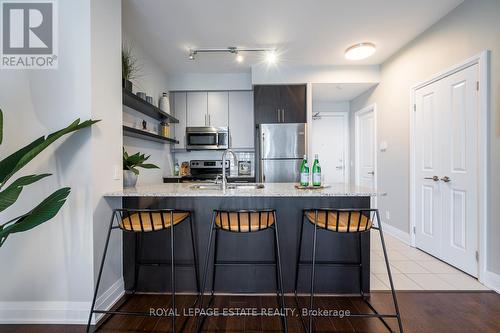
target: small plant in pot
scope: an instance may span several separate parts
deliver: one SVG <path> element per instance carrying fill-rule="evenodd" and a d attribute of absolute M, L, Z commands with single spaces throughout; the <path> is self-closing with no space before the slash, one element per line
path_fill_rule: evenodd
<path fill-rule="evenodd" d="M 123 46 L 122 51 L 122 85 L 125 90 L 132 92 L 132 81 L 137 78 L 140 71 L 141 67 L 136 57 L 132 53 L 131 47 Z"/>
<path fill-rule="evenodd" d="M 123 147 L 123 179 L 124 187 L 135 187 L 138 178 L 139 172 L 138 168 L 153 169 L 159 169 L 159 167 L 153 164 L 143 163 L 151 157 L 147 156 L 138 152 L 130 157 Z"/>

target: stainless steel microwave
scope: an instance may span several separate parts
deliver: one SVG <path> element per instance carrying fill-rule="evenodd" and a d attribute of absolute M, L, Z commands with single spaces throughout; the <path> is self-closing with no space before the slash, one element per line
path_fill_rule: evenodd
<path fill-rule="evenodd" d="M 227 127 L 186 127 L 186 150 L 224 150 L 229 148 L 229 131 Z"/>

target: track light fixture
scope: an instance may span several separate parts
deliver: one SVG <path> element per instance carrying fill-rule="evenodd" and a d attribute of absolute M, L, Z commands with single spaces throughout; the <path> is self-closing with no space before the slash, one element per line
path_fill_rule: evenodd
<path fill-rule="evenodd" d="M 235 55 L 235 59 L 238 63 L 242 63 L 245 59 L 241 53 L 246 52 L 264 52 L 266 60 L 269 64 L 274 64 L 277 60 L 277 54 L 275 48 L 240 48 L 232 46 L 225 48 L 209 48 L 189 49 L 189 60 L 195 60 L 196 56 L 200 53 L 230 53 Z"/>

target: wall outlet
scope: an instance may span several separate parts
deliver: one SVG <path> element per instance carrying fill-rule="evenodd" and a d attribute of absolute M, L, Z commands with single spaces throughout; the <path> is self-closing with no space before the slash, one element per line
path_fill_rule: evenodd
<path fill-rule="evenodd" d="M 113 170 L 113 180 L 120 180 L 122 175 L 122 168 L 118 165 L 114 165 Z"/>
<path fill-rule="evenodd" d="M 390 220 L 390 213 L 387 209 L 387 211 L 385 211 L 385 214 L 386 220 Z"/>

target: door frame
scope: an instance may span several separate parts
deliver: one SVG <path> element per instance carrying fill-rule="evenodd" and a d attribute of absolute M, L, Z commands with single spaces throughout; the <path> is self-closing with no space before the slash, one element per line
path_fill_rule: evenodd
<path fill-rule="evenodd" d="M 314 114 L 311 118 L 313 122 L 316 119 L 326 118 L 334 116 L 341 116 L 344 120 L 344 127 L 345 125 L 344 134 L 344 143 L 345 141 L 344 148 L 345 153 L 344 160 L 344 183 L 349 184 L 351 179 L 350 174 L 350 125 L 349 112 L 335 111 L 323 111 Z M 311 139 L 312 149 L 314 147 L 314 143 Z M 311 137 L 312 139 L 312 130 L 311 132 Z M 313 130 L 315 128 L 312 126 Z M 313 151 L 313 149 L 310 150 Z"/>
<path fill-rule="evenodd" d="M 479 257 L 478 264 L 478 280 L 483 283 L 488 273 L 487 268 L 488 257 L 487 259 L 487 228 L 489 225 L 489 187 L 488 183 L 490 172 L 488 163 L 489 159 L 489 151 L 490 131 L 488 126 L 490 113 L 489 97 L 490 95 L 489 79 L 490 65 L 489 63 L 490 51 L 485 50 L 480 53 L 435 75 L 429 79 L 419 83 L 411 88 L 410 97 L 410 105 L 409 109 L 410 115 L 410 191 L 410 234 L 411 246 L 416 247 L 416 236 L 415 232 L 416 224 L 416 189 L 415 180 L 416 164 L 415 155 L 416 151 L 415 146 L 415 110 L 416 100 L 415 95 L 417 90 L 428 85 L 476 64 L 479 66 L 479 101 L 478 109 L 479 113 L 478 164 L 478 247 L 477 249 Z"/>
<path fill-rule="evenodd" d="M 359 118 L 360 116 L 369 112 L 373 112 L 374 130 L 373 136 L 374 144 L 374 188 L 377 189 L 378 187 L 378 134 L 377 111 L 377 107 L 376 102 L 363 108 L 359 110 L 354 113 L 354 144 L 355 148 L 354 151 L 355 159 L 354 163 L 355 185 L 359 187 L 360 173 L 359 169 L 360 159 L 360 143 L 358 138 L 360 129 L 359 128 Z M 372 208 L 377 208 L 377 197 L 372 197 Z"/>

